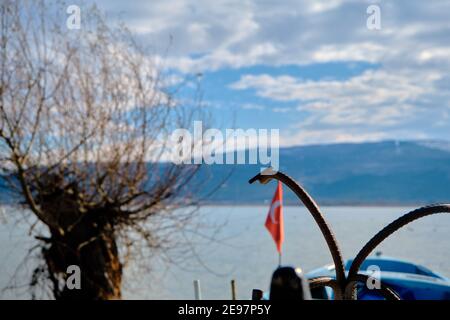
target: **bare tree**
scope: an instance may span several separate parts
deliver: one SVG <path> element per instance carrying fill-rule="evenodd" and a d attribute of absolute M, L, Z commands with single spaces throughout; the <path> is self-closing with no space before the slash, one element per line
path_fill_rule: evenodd
<path fill-rule="evenodd" d="M 125 27 L 109 27 L 95 8 L 83 10 L 81 30 L 67 30 L 65 22 L 65 5 L 50 8 L 41 1 L 4 1 L 0 5 L 0 150 L 2 177 L 8 180 L 9 187 L 20 195 L 23 204 L 48 230 L 48 235 L 37 235 L 44 264 L 34 271 L 32 283 L 49 282 L 53 298 L 117 299 L 121 297 L 121 284 L 124 259 L 139 239 L 152 248 L 164 247 L 168 227 L 186 225 L 192 217 L 191 211 L 175 210 L 181 207 L 188 207 L 193 203 L 186 186 L 199 169 L 195 165 L 176 166 L 161 161 L 167 147 L 161 138 L 175 128 L 188 127 L 192 119 L 204 116 L 195 99 L 180 104 L 173 92 L 169 92 L 157 65 L 135 41 Z M 81 269 L 81 290 L 69 290 L 64 285 L 68 265 L 78 265 Z M 122 255 L 119 243 L 129 250 Z"/>

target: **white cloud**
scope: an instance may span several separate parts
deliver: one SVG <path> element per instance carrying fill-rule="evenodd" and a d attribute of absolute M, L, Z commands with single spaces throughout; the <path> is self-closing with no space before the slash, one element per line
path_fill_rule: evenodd
<path fill-rule="evenodd" d="M 347 129 L 326 129 L 324 130 L 298 130 L 291 133 L 282 135 L 280 138 L 280 145 L 284 147 L 300 145 L 308 145 L 328 143 L 349 143 L 372 142 L 382 141 L 387 139 L 402 140 L 412 139 L 419 140 L 430 139 L 426 134 L 419 132 L 414 132 L 413 134 L 400 130 L 391 133 L 375 131 L 373 132 L 362 132 L 359 130 Z"/>
<path fill-rule="evenodd" d="M 333 80 L 306 81 L 287 76 L 273 77 L 269 75 L 245 75 L 237 82 L 230 86 L 235 89 L 254 89 L 259 96 L 278 101 L 296 101 L 301 102 L 297 110 L 306 111 L 311 114 L 304 122 L 332 125 L 372 124 L 381 126 L 394 125 L 405 120 L 409 115 L 413 115 L 417 108 L 415 105 L 435 93 L 434 83 L 443 77 L 437 73 L 406 73 L 391 74 L 383 70 L 370 70 L 359 75 L 343 81 Z"/>
<path fill-rule="evenodd" d="M 308 5 L 308 11 L 312 13 L 319 13 L 327 11 L 334 9 L 339 6 L 342 5 L 343 1 L 341 0 L 330 0 L 326 1 L 311 1 Z"/>
<path fill-rule="evenodd" d="M 244 0 L 220 1 L 173 1 L 163 0 L 141 1 L 130 6 L 124 1 L 100 1 L 100 6 L 119 16 L 149 44 L 165 52 L 170 36 L 174 39 L 167 55 L 174 67 L 179 67 L 183 71 L 203 71 L 225 67 L 236 68 L 260 63 L 269 65 L 298 64 L 348 60 L 393 63 L 401 61 L 408 63 L 415 63 L 435 57 L 443 58 L 448 64 L 450 57 L 445 55 L 450 47 L 448 17 L 445 13 L 450 11 L 450 1 L 437 1 L 432 3 L 424 1 L 408 1 L 407 7 L 403 2 L 377 1 L 381 8 L 382 30 L 372 31 L 366 28 L 366 7 L 372 3 L 353 0 L 311 1 L 289 0 L 282 3 Z M 201 57 L 193 57 L 194 53 L 202 53 Z M 415 54 L 424 50 L 424 54 Z"/>
<path fill-rule="evenodd" d="M 378 62 L 383 55 L 385 50 L 383 46 L 375 43 L 369 42 L 364 42 L 360 43 L 339 45 L 333 44 L 328 45 L 324 45 L 320 47 L 316 50 L 311 53 L 311 57 L 312 61 L 317 62 L 344 61 L 364 61 L 374 63 Z"/>
<path fill-rule="evenodd" d="M 256 104 L 250 103 L 245 103 L 241 105 L 242 110 L 243 109 L 250 110 L 264 110 L 265 108 L 264 106 Z"/>
<path fill-rule="evenodd" d="M 185 73 L 193 73 L 230 68 L 240 68 L 260 64 L 271 66 L 302 65 L 328 62 L 361 61 L 377 64 L 377 68 L 344 80 L 325 80 L 309 81 L 289 76 L 275 76 L 267 74 L 245 76 L 232 85 L 233 89 L 254 89 L 258 96 L 279 102 L 296 102 L 306 118 L 299 120 L 300 139 L 322 140 L 327 139 L 342 140 L 375 139 L 400 135 L 406 137 L 428 136 L 419 128 L 437 126 L 449 129 L 448 118 L 450 106 L 450 27 L 448 20 L 450 1 L 376 1 L 381 9 L 381 30 L 374 31 L 366 29 L 367 7 L 373 1 L 348 0 L 312 1 L 300 0 L 287 0 L 282 3 L 252 0 L 182 1 L 154 0 L 135 3 L 131 7 L 125 1 L 100 1 L 100 6 L 114 13 L 122 12 L 122 18 L 137 33 L 140 40 L 144 40 L 155 48 L 154 52 L 166 67 L 171 67 Z M 284 114 L 290 109 L 277 105 L 272 111 Z M 167 48 L 170 36 L 174 39 L 166 55 L 162 54 Z"/>
<path fill-rule="evenodd" d="M 315 81 L 298 79 L 290 76 L 250 75 L 244 75 L 238 82 L 231 84 L 232 88 L 237 90 L 252 89 L 260 96 L 278 102 L 294 102 L 298 104 L 296 110 L 302 112 L 302 119 L 296 123 L 288 125 L 285 129 L 289 132 L 282 141 L 283 145 L 326 142 L 354 142 L 401 138 L 406 139 L 427 139 L 431 137 L 426 133 L 430 126 L 449 126 L 448 121 L 442 123 L 443 119 L 448 119 L 449 107 L 448 103 L 450 95 L 443 93 L 436 84 L 446 80 L 446 75 L 441 72 L 426 70 L 418 70 L 414 72 L 404 71 L 396 73 L 390 73 L 382 69 L 365 71 L 361 74 L 345 80 L 319 80 Z M 285 112 L 293 109 L 276 107 L 273 112 Z M 446 98 L 447 104 L 441 104 Z"/>
<path fill-rule="evenodd" d="M 291 108 L 281 107 L 274 107 L 276 108 L 272 108 L 272 111 L 278 113 L 286 113 L 292 111 L 292 109 Z"/>
<path fill-rule="evenodd" d="M 294 134 L 284 135 L 281 138 L 280 145 L 285 147 L 299 145 L 318 144 L 330 142 L 340 143 L 347 142 L 351 142 L 355 143 L 367 141 L 380 141 L 389 137 L 384 133 L 377 132 L 371 133 L 360 133 L 352 131 L 347 131 L 340 129 L 328 129 L 326 130 L 303 130 L 295 132 Z"/>

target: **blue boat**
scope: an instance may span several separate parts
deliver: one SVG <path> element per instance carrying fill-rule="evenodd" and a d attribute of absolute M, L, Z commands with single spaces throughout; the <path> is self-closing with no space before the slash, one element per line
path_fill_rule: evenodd
<path fill-rule="evenodd" d="M 423 266 L 406 261 L 377 254 L 378 255 L 368 257 L 362 264 L 360 273 L 373 277 L 374 281 L 379 280 L 396 292 L 402 300 L 450 300 L 450 279 L 447 278 Z M 367 285 L 358 285 L 358 289 L 357 296 L 358 300 L 379 300 L 384 298 L 378 291 L 369 289 Z M 335 278 L 335 270 L 334 265 L 329 265 L 311 271 L 305 275 L 307 279 L 312 279 L 320 277 L 326 277 Z M 334 299 L 334 295 L 333 290 L 329 287 L 314 288 L 311 292 L 312 298 L 319 299 Z M 346 261 L 345 268 L 347 274 L 353 260 L 351 259 Z M 380 271 L 376 276 L 373 272 L 375 265 Z"/>

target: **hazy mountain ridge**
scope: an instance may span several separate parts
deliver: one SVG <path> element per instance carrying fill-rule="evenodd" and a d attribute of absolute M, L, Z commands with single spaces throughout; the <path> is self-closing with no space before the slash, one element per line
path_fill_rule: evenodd
<path fill-rule="evenodd" d="M 370 143 L 351 143 L 289 147 L 280 149 L 280 170 L 288 174 L 305 187 L 319 204 L 334 205 L 415 205 L 442 202 L 450 203 L 450 143 L 443 141 L 386 141 Z M 264 185 L 257 184 L 251 185 L 247 181 L 260 171 L 261 165 L 204 165 L 199 175 L 194 178 L 192 183 L 201 185 L 200 199 L 207 195 L 204 202 L 214 204 L 263 204 L 271 200 L 275 187 L 275 182 Z M 8 203 L 17 201 L 0 179 L 0 202 Z M 290 204 L 297 203 L 297 197 L 285 187 L 285 203 Z M 229 175 L 225 182 L 213 195 L 208 194 Z M 198 190 L 197 186 L 191 190 Z"/>
<path fill-rule="evenodd" d="M 386 141 L 373 143 L 316 145 L 285 148 L 280 149 L 280 169 L 304 185 L 317 201 L 324 204 L 367 204 L 380 205 L 423 204 L 437 202 L 450 202 L 450 143 L 443 141 Z M 262 203 L 271 199 L 274 188 L 274 183 L 266 185 L 248 185 L 247 180 L 259 171 L 259 166 L 253 165 L 222 166 L 214 165 L 207 169 L 214 178 L 211 182 L 216 182 L 232 170 L 232 175 L 221 189 L 212 196 L 209 201 L 229 203 Z M 285 188 L 285 203 L 295 203 L 296 197 Z"/>

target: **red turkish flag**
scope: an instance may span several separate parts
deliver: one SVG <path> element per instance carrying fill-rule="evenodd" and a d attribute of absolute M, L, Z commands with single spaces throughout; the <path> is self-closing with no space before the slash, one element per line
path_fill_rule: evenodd
<path fill-rule="evenodd" d="M 271 206 L 265 223 L 265 227 L 267 228 L 275 242 L 277 247 L 277 252 L 281 253 L 282 244 L 284 240 L 284 231 L 282 205 L 282 201 L 283 197 L 282 192 L 282 186 L 281 182 L 278 182 L 277 188 L 274 196 L 272 200 Z"/>

